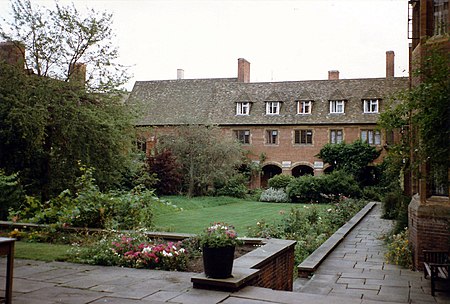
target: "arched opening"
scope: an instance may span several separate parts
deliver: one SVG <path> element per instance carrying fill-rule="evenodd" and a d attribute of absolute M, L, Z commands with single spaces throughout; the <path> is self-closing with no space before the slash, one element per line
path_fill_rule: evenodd
<path fill-rule="evenodd" d="M 305 165 L 298 165 L 292 169 L 292 176 L 297 177 L 307 175 L 314 175 L 314 169 L 309 166 Z"/>
<path fill-rule="evenodd" d="M 377 167 L 373 166 L 366 166 L 362 172 L 360 176 L 360 181 L 362 185 L 367 186 L 371 186 L 375 185 L 379 183 L 380 177 L 380 171 Z"/>
<path fill-rule="evenodd" d="M 334 171 L 335 167 L 334 169 L 334 166 L 327 166 L 329 167 L 325 168 L 323 172 L 325 173 L 323 174 L 329 174 Z"/>
<path fill-rule="evenodd" d="M 268 180 L 276 175 L 278 175 L 282 173 L 282 169 L 279 167 L 275 165 L 272 165 L 268 164 L 270 165 L 265 165 L 262 169 L 261 184 L 261 188 L 267 188 L 268 186 Z"/>

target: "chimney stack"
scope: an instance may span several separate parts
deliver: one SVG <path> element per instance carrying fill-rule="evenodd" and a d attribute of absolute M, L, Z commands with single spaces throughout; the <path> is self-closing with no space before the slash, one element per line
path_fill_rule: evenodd
<path fill-rule="evenodd" d="M 339 80 L 339 71 L 337 70 L 332 70 L 328 71 L 328 80 Z"/>
<path fill-rule="evenodd" d="M 387 51 L 386 54 L 386 78 L 393 78 L 394 76 L 394 58 L 395 56 L 394 51 Z"/>
<path fill-rule="evenodd" d="M 185 79 L 184 78 L 184 70 L 182 69 L 177 69 L 177 80 Z"/>
<path fill-rule="evenodd" d="M 24 70 L 25 58 L 25 47 L 22 43 L 16 42 L 9 41 L 5 42 L 0 42 L 0 62 L 4 62 L 10 65 L 14 65 L 21 70 Z"/>
<path fill-rule="evenodd" d="M 83 63 L 75 63 L 70 66 L 69 75 L 69 82 L 71 82 L 79 85 L 84 87 L 86 79 L 86 65 Z"/>
<path fill-rule="evenodd" d="M 238 61 L 238 82 L 249 83 L 250 81 L 250 62 L 249 62 L 243 58 L 239 58 Z"/>

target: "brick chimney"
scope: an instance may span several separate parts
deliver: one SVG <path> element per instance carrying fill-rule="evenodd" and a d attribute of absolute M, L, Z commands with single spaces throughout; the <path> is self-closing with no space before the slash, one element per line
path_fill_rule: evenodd
<path fill-rule="evenodd" d="M 85 85 L 86 77 L 86 65 L 83 63 L 75 63 L 70 66 L 69 77 L 69 82 L 75 83 L 81 85 L 79 86 L 83 86 Z"/>
<path fill-rule="evenodd" d="M 386 54 L 386 78 L 393 78 L 394 76 L 394 58 L 395 56 L 394 51 L 387 51 Z"/>
<path fill-rule="evenodd" d="M 328 80 L 339 80 L 339 71 L 337 70 L 332 70 L 328 71 Z"/>
<path fill-rule="evenodd" d="M 238 61 L 238 82 L 242 82 L 246 83 L 250 82 L 250 62 L 249 62 L 243 58 L 239 58 Z"/>
<path fill-rule="evenodd" d="M 177 69 L 177 80 L 185 79 L 184 78 L 184 70 L 182 69 Z"/>
<path fill-rule="evenodd" d="M 8 64 L 16 66 L 21 70 L 25 69 L 24 68 L 25 60 L 25 47 L 22 43 L 9 41 L 7 42 L 1 42 L 0 45 L 0 61 L 2 61 Z"/>

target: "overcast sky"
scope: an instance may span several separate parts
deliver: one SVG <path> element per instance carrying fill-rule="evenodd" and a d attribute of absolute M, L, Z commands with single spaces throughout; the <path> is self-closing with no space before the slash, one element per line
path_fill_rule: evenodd
<path fill-rule="evenodd" d="M 131 89 L 136 80 L 176 79 L 177 69 L 184 69 L 185 78 L 216 78 L 237 76 L 237 58 L 246 58 L 251 64 L 251 82 L 327 79 L 329 70 L 340 70 L 340 78 L 361 78 L 384 77 L 386 51 L 391 50 L 395 52 L 395 76 L 407 76 L 408 63 L 407 14 L 407 0 L 199 0 L 74 0 L 75 5 L 82 10 L 86 7 L 113 12 L 121 63 L 131 66 L 130 71 L 134 76 L 126 88 Z M 9 11 L 9 0 L 0 0 L 0 14 L 3 18 Z M 35 3 L 44 6 L 53 5 L 53 0 L 31 0 Z M 60 0 L 61 4 L 73 2 Z"/>

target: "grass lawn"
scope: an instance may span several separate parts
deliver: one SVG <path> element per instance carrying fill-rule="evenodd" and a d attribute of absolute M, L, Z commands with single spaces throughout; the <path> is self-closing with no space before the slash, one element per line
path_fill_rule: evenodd
<path fill-rule="evenodd" d="M 72 247 L 69 245 L 63 245 L 44 243 L 34 243 L 19 241 L 15 241 L 15 258 L 19 258 L 26 259 L 46 261 L 48 262 L 53 261 L 63 261 L 67 260 L 70 256 L 66 252 Z"/>
<path fill-rule="evenodd" d="M 163 231 L 186 233 L 198 233 L 214 222 L 225 222 L 235 226 L 240 236 L 246 236 L 248 226 L 255 226 L 257 222 L 263 219 L 268 223 L 274 223 L 282 220 L 282 213 L 289 212 L 292 207 L 303 208 L 303 204 L 277 203 L 272 203 L 260 202 L 228 197 L 196 197 L 189 199 L 183 196 L 168 196 L 162 198 L 184 210 L 176 211 L 166 209 L 162 210 L 156 210 L 154 219 L 156 227 Z M 324 209 L 328 208 L 328 205 L 319 205 Z"/>

